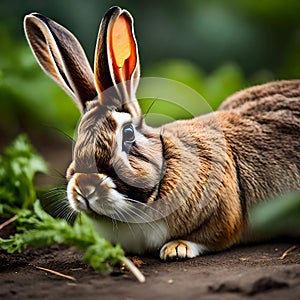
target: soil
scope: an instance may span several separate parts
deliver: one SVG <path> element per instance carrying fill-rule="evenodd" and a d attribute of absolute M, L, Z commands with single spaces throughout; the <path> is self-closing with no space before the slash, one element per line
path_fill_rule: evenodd
<path fill-rule="evenodd" d="M 275 242 L 256 245 L 239 246 L 226 251 L 203 256 L 185 261 L 161 262 L 157 256 L 140 257 L 137 261 L 141 263 L 140 269 L 146 277 L 146 283 L 139 283 L 129 272 L 120 266 L 115 266 L 111 275 L 101 275 L 82 262 L 82 253 L 75 248 L 64 245 L 54 245 L 41 249 L 32 247 L 27 249 L 24 253 L 10 255 L 0 252 L 0 299 L 72 299 L 125 299 L 129 300 L 140 299 L 245 299 L 281 299 L 300 299 L 300 243 L 296 244 L 289 241 L 273 241 Z M 73 281 L 40 269 L 40 267 L 50 269 L 63 274 L 74 277 Z M 291 250 L 284 258 L 280 258 L 287 250 Z"/>
<path fill-rule="evenodd" d="M 132 299 L 231 299 L 279 299 L 300 299 L 300 240 L 276 240 L 262 244 L 238 246 L 223 252 L 215 253 L 184 261 L 178 261 L 166 263 L 160 261 L 157 255 L 140 257 L 143 263 L 139 268 L 146 277 L 146 283 L 141 284 L 126 270 L 119 266 L 114 267 L 113 272 L 109 275 L 104 276 L 96 272 L 88 266 L 82 263 L 82 253 L 74 248 L 64 245 L 54 245 L 41 249 L 32 247 L 19 254 L 7 254 L 0 251 L 0 299 L 73 299 Z M 66 141 L 55 144 L 55 150 L 51 141 L 45 145 L 45 141 L 36 143 L 37 150 L 47 159 L 54 170 L 50 178 L 41 177 L 38 181 L 47 184 L 61 180 L 63 174 L 71 157 L 71 141 Z M 47 268 L 74 277 L 74 281 L 48 272 L 37 267 Z M 7 237 L 13 230 L 14 226 L 10 225 L 0 231 L 1 237 Z M 284 258 L 280 258 L 286 250 L 290 250 Z"/>

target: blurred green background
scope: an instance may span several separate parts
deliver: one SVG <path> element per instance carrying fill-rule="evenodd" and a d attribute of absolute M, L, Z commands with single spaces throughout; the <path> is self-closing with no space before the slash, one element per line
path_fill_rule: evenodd
<path fill-rule="evenodd" d="M 92 65 L 97 32 L 100 21 L 106 10 L 113 5 L 118 5 L 129 10 L 135 18 L 135 27 L 140 53 L 143 76 L 160 76 L 181 81 L 197 91 L 209 102 L 214 110 L 227 95 L 246 86 L 275 79 L 300 78 L 300 0 L 263 0 L 259 1 L 247 0 L 206 0 L 168 1 L 160 0 L 144 1 L 54 0 L 50 1 L 30 0 L 0 0 L 0 126 L 1 146 L 22 131 L 26 131 L 35 140 L 51 135 L 63 137 L 64 133 L 72 137 L 79 115 L 74 104 L 42 71 L 34 59 L 25 39 L 23 31 L 23 16 L 31 12 L 39 12 L 48 16 L 66 27 L 74 33 L 82 44 Z M 156 104 L 153 110 L 159 110 Z"/>
<path fill-rule="evenodd" d="M 176 80 L 188 85 L 203 96 L 214 110 L 225 97 L 247 86 L 278 79 L 300 78 L 300 0 L 294 0 L 188 0 L 184 1 L 178 0 L 169 1 L 163 0 L 142 1 L 58 0 L 47 1 L 35 0 L 0 0 L 0 150 L 21 132 L 26 132 L 36 147 L 50 163 L 53 169 L 63 173 L 71 158 L 72 138 L 79 116 L 77 109 L 73 103 L 61 89 L 45 75 L 36 62 L 26 42 L 23 30 L 23 17 L 30 12 L 39 12 L 55 20 L 73 32 L 83 46 L 91 63 L 93 62 L 94 49 L 100 20 L 108 8 L 114 5 L 118 5 L 129 10 L 134 17 L 136 34 L 139 46 L 142 69 L 142 76 L 159 76 Z M 190 117 L 189 113 L 183 110 L 172 110 L 175 106 L 168 111 L 176 117 Z M 294 208 L 298 207 L 296 218 L 299 230 L 299 196 Z M 153 104 L 151 113 L 159 112 L 162 106 Z M 152 103 L 146 101 L 142 101 L 144 113 Z M 200 112 L 198 103 L 194 103 L 195 110 Z"/>

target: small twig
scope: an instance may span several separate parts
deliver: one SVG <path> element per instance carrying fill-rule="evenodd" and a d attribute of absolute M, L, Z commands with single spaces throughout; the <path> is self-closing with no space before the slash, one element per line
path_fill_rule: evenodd
<path fill-rule="evenodd" d="M 15 215 L 3 223 L 1 224 L 0 225 L 0 230 L 1 230 L 8 225 L 13 222 L 17 219 L 18 219 L 19 216 L 17 215 Z"/>
<path fill-rule="evenodd" d="M 297 246 L 293 245 L 295 246 L 292 246 L 285 251 L 283 253 L 280 258 L 280 259 L 284 259 L 288 254 L 297 248 Z"/>
<path fill-rule="evenodd" d="M 145 277 L 141 272 L 134 264 L 132 261 L 125 257 L 124 256 L 121 260 L 121 261 L 126 267 L 137 279 L 140 283 L 144 283 L 146 281 Z"/>
<path fill-rule="evenodd" d="M 50 273 L 64 278 L 67 279 L 74 281 L 76 281 L 76 278 L 72 276 L 66 275 L 56 271 L 49 269 L 37 266 L 32 266 L 36 268 Z"/>

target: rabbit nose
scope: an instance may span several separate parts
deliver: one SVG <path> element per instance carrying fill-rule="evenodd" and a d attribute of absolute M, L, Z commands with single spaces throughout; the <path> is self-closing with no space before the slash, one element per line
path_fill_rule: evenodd
<path fill-rule="evenodd" d="M 75 183 L 78 189 L 79 194 L 83 196 L 84 198 L 88 198 L 90 196 L 95 192 L 96 188 L 100 186 L 101 182 L 103 181 L 106 176 L 102 174 L 91 174 L 77 173 L 75 178 Z"/>

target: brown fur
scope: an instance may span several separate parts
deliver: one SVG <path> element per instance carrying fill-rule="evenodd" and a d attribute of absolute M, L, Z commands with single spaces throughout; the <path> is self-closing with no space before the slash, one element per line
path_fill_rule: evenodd
<path fill-rule="evenodd" d="M 289 191 L 300 189 L 300 80 L 270 83 L 245 90 L 234 95 L 224 102 L 218 112 L 192 120 L 176 122 L 163 127 L 163 131 L 178 136 L 183 128 L 196 139 L 199 138 L 199 160 L 205 161 L 207 166 L 203 169 L 199 168 L 198 177 L 200 181 L 192 195 L 176 212 L 168 217 L 168 222 L 173 230 L 172 238 L 181 238 L 206 245 L 215 250 L 227 247 L 238 241 L 247 225 L 249 208 L 255 203 Z M 197 204 L 202 197 L 203 186 L 207 184 L 209 165 L 212 164 L 212 169 L 218 168 L 222 161 L 212 160 L 209 154 L 211 150 L 206 146 L 209 139 L 201 134 L 203 126 L 207 131 L 213 130 L 215 122 L 218 122 L 224 136 L 226 143 L 226 169 L 225 175 L 219 174 L 212 181 L 213 188 L 219 187 L 218 191 L 203 209 Z M 181 167 L 174 153 L 175 145 L 170 144 L 165 147 L 172 153 L 170 164 L 176 171 L 165 175 L 162 193 L 168 194 L 167 186 L 171 192 L 178 180 L 182 181 L 181 190 L 177 195 L 188 195 L 190 186 L 183 184 L 195 180 L 187 169 L 193 164 L 188 164 L 186 171 Z M 177 179 L 179 173 L 185 178 Z M 216 143 L 215 147 L 223 148 Z M 188 157 L 183 160 L 188 162 Z M 220 153 L 220 158 L 224 154 Z"/>
<path fill-rule="evenodd" d="M 131 41 L 135 42 L 132 19 L 128 12 L 115 7 L 110 10 L 103 19 L 99 32 L 95 62 L 95 82 L 91 78 L 91 71 L 81 47 L 76 39 L 69 32 L 53 21 L 35 13 L 25 18 L 25 27 L 31 47 L 42 67 L 53 78 L 74 98 L 79 107 L 84 113 L 78 129 L 78 138 L 74 151 L 74 159 L 67 172 L 67 179 L 74 184 L 69 190 L 71 198 L 80 205 L 86 204 L 88 211 L 89 195 L 93 193 L 93 207 L 114 212 L 115 208 L 111 195 L 115 195 L 116 201 L 132 201 L 139 206 L 139 212 L 152 218 L 142 220 L 156 220 L 164 217 L 169 227 L 169 239 L 183 239 L 201 244 L 211 250 L 224 249 L 245 238 L 244 234 L 248 225 L 248 210 L 256 203 L 292 190 L 300 190 L 300 80 L 280 81 L 250 88 L 237 93 L 225 100 L 217 112 L 189 120 L 173 122 L 156 129 L 146 126 L 141 115 L 140 108 L 134 96 L 139 78 L 139 64 L 136 44 L 131 45 L 130 69 L 124 62 L 122 71 L 126 76 L 122 82 L 118 68 L 112 62 L 113 54 L 107 44 L 115 21 L 120 15 L 124 15 L 132 31 Z M 114 117 L 114 112 L 122 112 L 131 115 L 130 123 L 134 125 L 136 133 L 140 135 L 127 151 L 120 150 L 117 133 L 118 121 Z M 98 99 L 93 98 L 98 91 Z M 103 217 L 99 214 L 95 219 Z"/>

